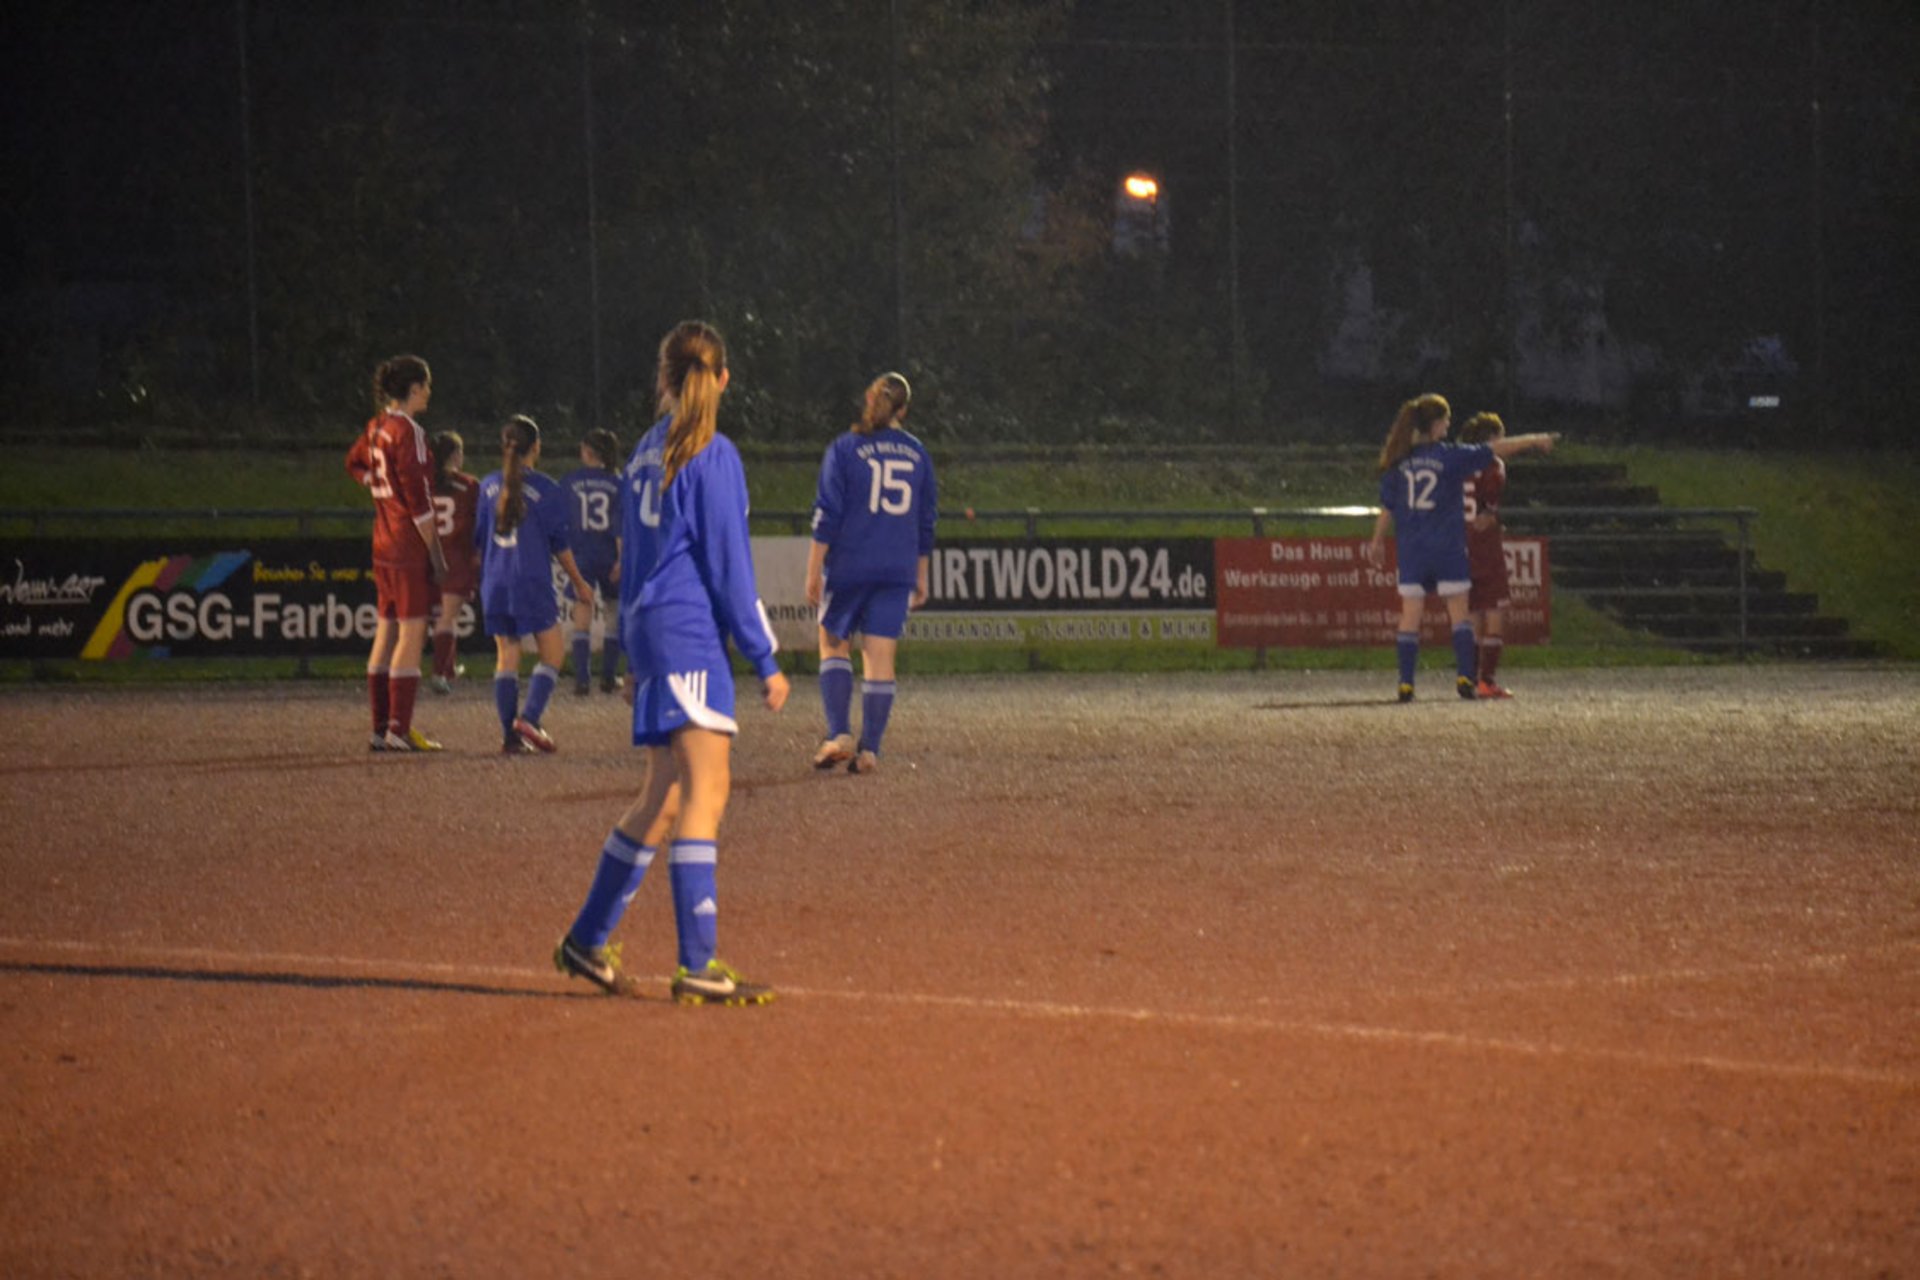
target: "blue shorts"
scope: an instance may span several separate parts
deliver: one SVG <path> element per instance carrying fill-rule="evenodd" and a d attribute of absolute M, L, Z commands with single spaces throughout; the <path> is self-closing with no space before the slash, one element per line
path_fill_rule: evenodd
<path fill-rule="evenodd" d="M 491 637 L 515 637 L 541 634 L 559 624 L 559 605 L 550 592 L 532 593 L 505 590 L 488 593 L 483 590 L 481 602 L 485 633 Z"/>
<path fill-rule="evenodd" d="M 855 584 L 836 590 L 830 584 L 825 591 L 818 624 L 831 636 L 842 641 L 856 633 L 869 636 L 897 639 L 903 634 L 912 588 L 904 586 L 884 584 Z"/>
<path fill-rule="evenodd" d="M 575 559 L 582 576 L 590 586 L 596 590 L 603 599 L 618 603 L 618 594 L 612 576 L 615 567 L 613 562 L 598 563 Z M 570 580 L 565 587 L 566 597 L 571 601 L 577 601 L 577 597 Z"/>
<path fill-rule="evenodd" d="M 650 677 L 637 684 L 633 706 L 632 739 L 634 746 L 666 745 L 677 730 L 691 726 L 734 735 L 738 730 L 734 717 L 735 689 L 731 667 L 723 663 L 717 667 Z"/>
<path fill-rule="evenodd" d="M 1471 577 L 1466 548 L 1462 546 L 1423 556 L 1418 552 L 1398 562 L 1398 593 L 1403 597 L 1418 597 L 1433 593 L 1444 597 L 1466 594 L 1470 588 Z"/>

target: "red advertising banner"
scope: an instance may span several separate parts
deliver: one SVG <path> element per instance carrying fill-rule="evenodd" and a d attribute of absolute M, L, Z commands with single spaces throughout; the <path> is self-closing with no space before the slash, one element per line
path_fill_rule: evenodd
<path fill-rule="evenodd" d="M 1222 648 L 1391 646 L 1397 629 L 1400 609 L 1393 543 L 1388 543 L 1388 562 L 1379 570 L 1367 564 L 1362 553 L 1365 538 L 1218 539 L 1215 544 L 1216 638 Z M 1504 636 L 1508 644 L 1537 644 L 1550 640 L 1550 596 L 1547 540 L 1507 538 L 1504 544 L 1509 574 L 1510 598 L 1504 613 Z M 1450 630 L 1443 604 L 1430 596 L 1422 621 L 1422 644 L 1447 642 Z"/>

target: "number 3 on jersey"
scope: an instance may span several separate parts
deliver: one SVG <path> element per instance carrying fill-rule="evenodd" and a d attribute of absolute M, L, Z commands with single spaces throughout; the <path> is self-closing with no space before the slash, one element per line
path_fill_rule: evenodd
<path fill-rule="evenodd" d="M 907 459 L 881 459 L 867 458 L 871 474 L 869 511 L 903 516 L 911 509 L 913 493 L 911 483 L 914 463 Z"/>

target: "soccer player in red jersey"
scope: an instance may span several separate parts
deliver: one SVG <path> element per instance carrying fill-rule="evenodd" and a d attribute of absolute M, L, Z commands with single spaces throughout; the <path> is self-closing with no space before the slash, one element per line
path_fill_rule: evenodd
<path fill-rule="evenodd" d="M 378 614 L 367 670 L 368 692 L 372 723 L 371 751 L 441 751 L 441 745 L 413 727 L 412 718 L 420 680 L 420 662 L 434 595 L 434 581 L 447 577 L 447 567 L 435 526 L 430 451 L 416 416 L 426 411 L 431 395 L 431 373 L 424 359 L 404 354 L 382 362 L 375 372 L 373 390 L 378 411 L 347 454 L 346 468 L 372 495 L 375 506 L 372 552 Z"/>
<path fill-rule="evenodd" d="M 463 472 L 464 444 L 462 436 L 447 430 L 432 436 L 431 447 L 435 470 L 433 493 L 436 532 L 449 570 L 439 583 L 440 603 L 432 634 L 433 674 L 430 686 L 438 694 L 451 693 L 451 681 L 464 670 L 456 665 L 457 625 L 463 606 L 475 596 L 479 581 L 480 555 L 473 542 L 480 482 L 477 477 Z"/>
<path fill-rule="evenodd" d="M 1467 481 L 1464 491 L 1470 585 L 1467 608 L 1478 641 L 1476 694 L 1479 699 L 1504 699 L 1512 696 L 1495 678 L 1504 647 L 1502 618 L 1509 603 L 1509 584 L 1499 509 L 1506 482 L 1505 460 L 1497 455 L 1492 464 Z M 1459 437 L 1464 444 L 1490 443 L 1505 438 L 1504 422 L 1496 413 L 1484 412 L 1474 415 L 1462 428 Z"/>

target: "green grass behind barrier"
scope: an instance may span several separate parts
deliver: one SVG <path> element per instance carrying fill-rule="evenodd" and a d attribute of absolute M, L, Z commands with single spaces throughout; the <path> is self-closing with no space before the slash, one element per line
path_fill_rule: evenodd
<path fill-rule="evenodd" d="M 1755 540 L 1763 564 L 1786 572 L 1793 589 L 1818 593 L 1824 609 L 1849 617 L 1857 634 L 1880 640 L 1902 658 L 1920 657 L 1920 577 L 1902 535 L 1920 520 L 1920 463 L 1906 457 L 1572 448 L 1560 451 L 1566 459 L 1623 462 L 1635 483 L 1656 485 L 1670 505 L 1756 507 Z M 1195 453 L 1158 460 L 1080 450 L 1041 462 L 958 456 L 940 459 L 944 531 L 1018 537 L 1022 521 L 966 521 L 964 510 L 1234 510 L 1216 520 L 1117 523 L 1090 519 L 1047 523 L 1046 533 L 1062 536 L 1121 531 L 1162 536 L 1244 536 L 1252 525 L 1239 509 L 1368 505 L 1374 500 L 1370 450 L 1277 450 L 1246 455 Z M 31 448 L 15 451 L 0 474 L 0 507 L 356 508 L 367 501 L 334 454 L 66 450 Z M 915 673 L 1015 670 L 1242 670 L 1253 664 L 1253 653 L 1198 644 L 928 645 L 903 647 L 902 670 Z M 1510 667 L 1644 665 L 1714 661 L 1650 642 L 1564 595 L 1556 599 L 1551 646 L 1517 648 L 1505 659 Z M 293 659 L 87 664 L 0 663 L 0 680 L 77 679 L 92 682 L 285 679 L 298 668 Z M 756 456 L 749 442 L 747 462 L 756 511 L 803 511 L 811 505 L 817 462 Z M 1387 659 L 1374 649 L 1268 650 L 1264 665 L 1276 669 L 1371 669 Z M 1266 525 L 1269 535 L 1361 536 L 1368 521 L 1273 520 Z M 309 663 L 318 678 L 358 679 L 363 661 L 341 657 Z M 286 527 L 244 528 L 229 522 L 220 527 L 239 536 L 286 535 Z M 793 671 L 811 672 L 811 655 L 792 655 Z M 204 527 L 169 523 L 165 533 L 205 532 Z M 483 456 L 471 468 L 492 469 Z"/>

